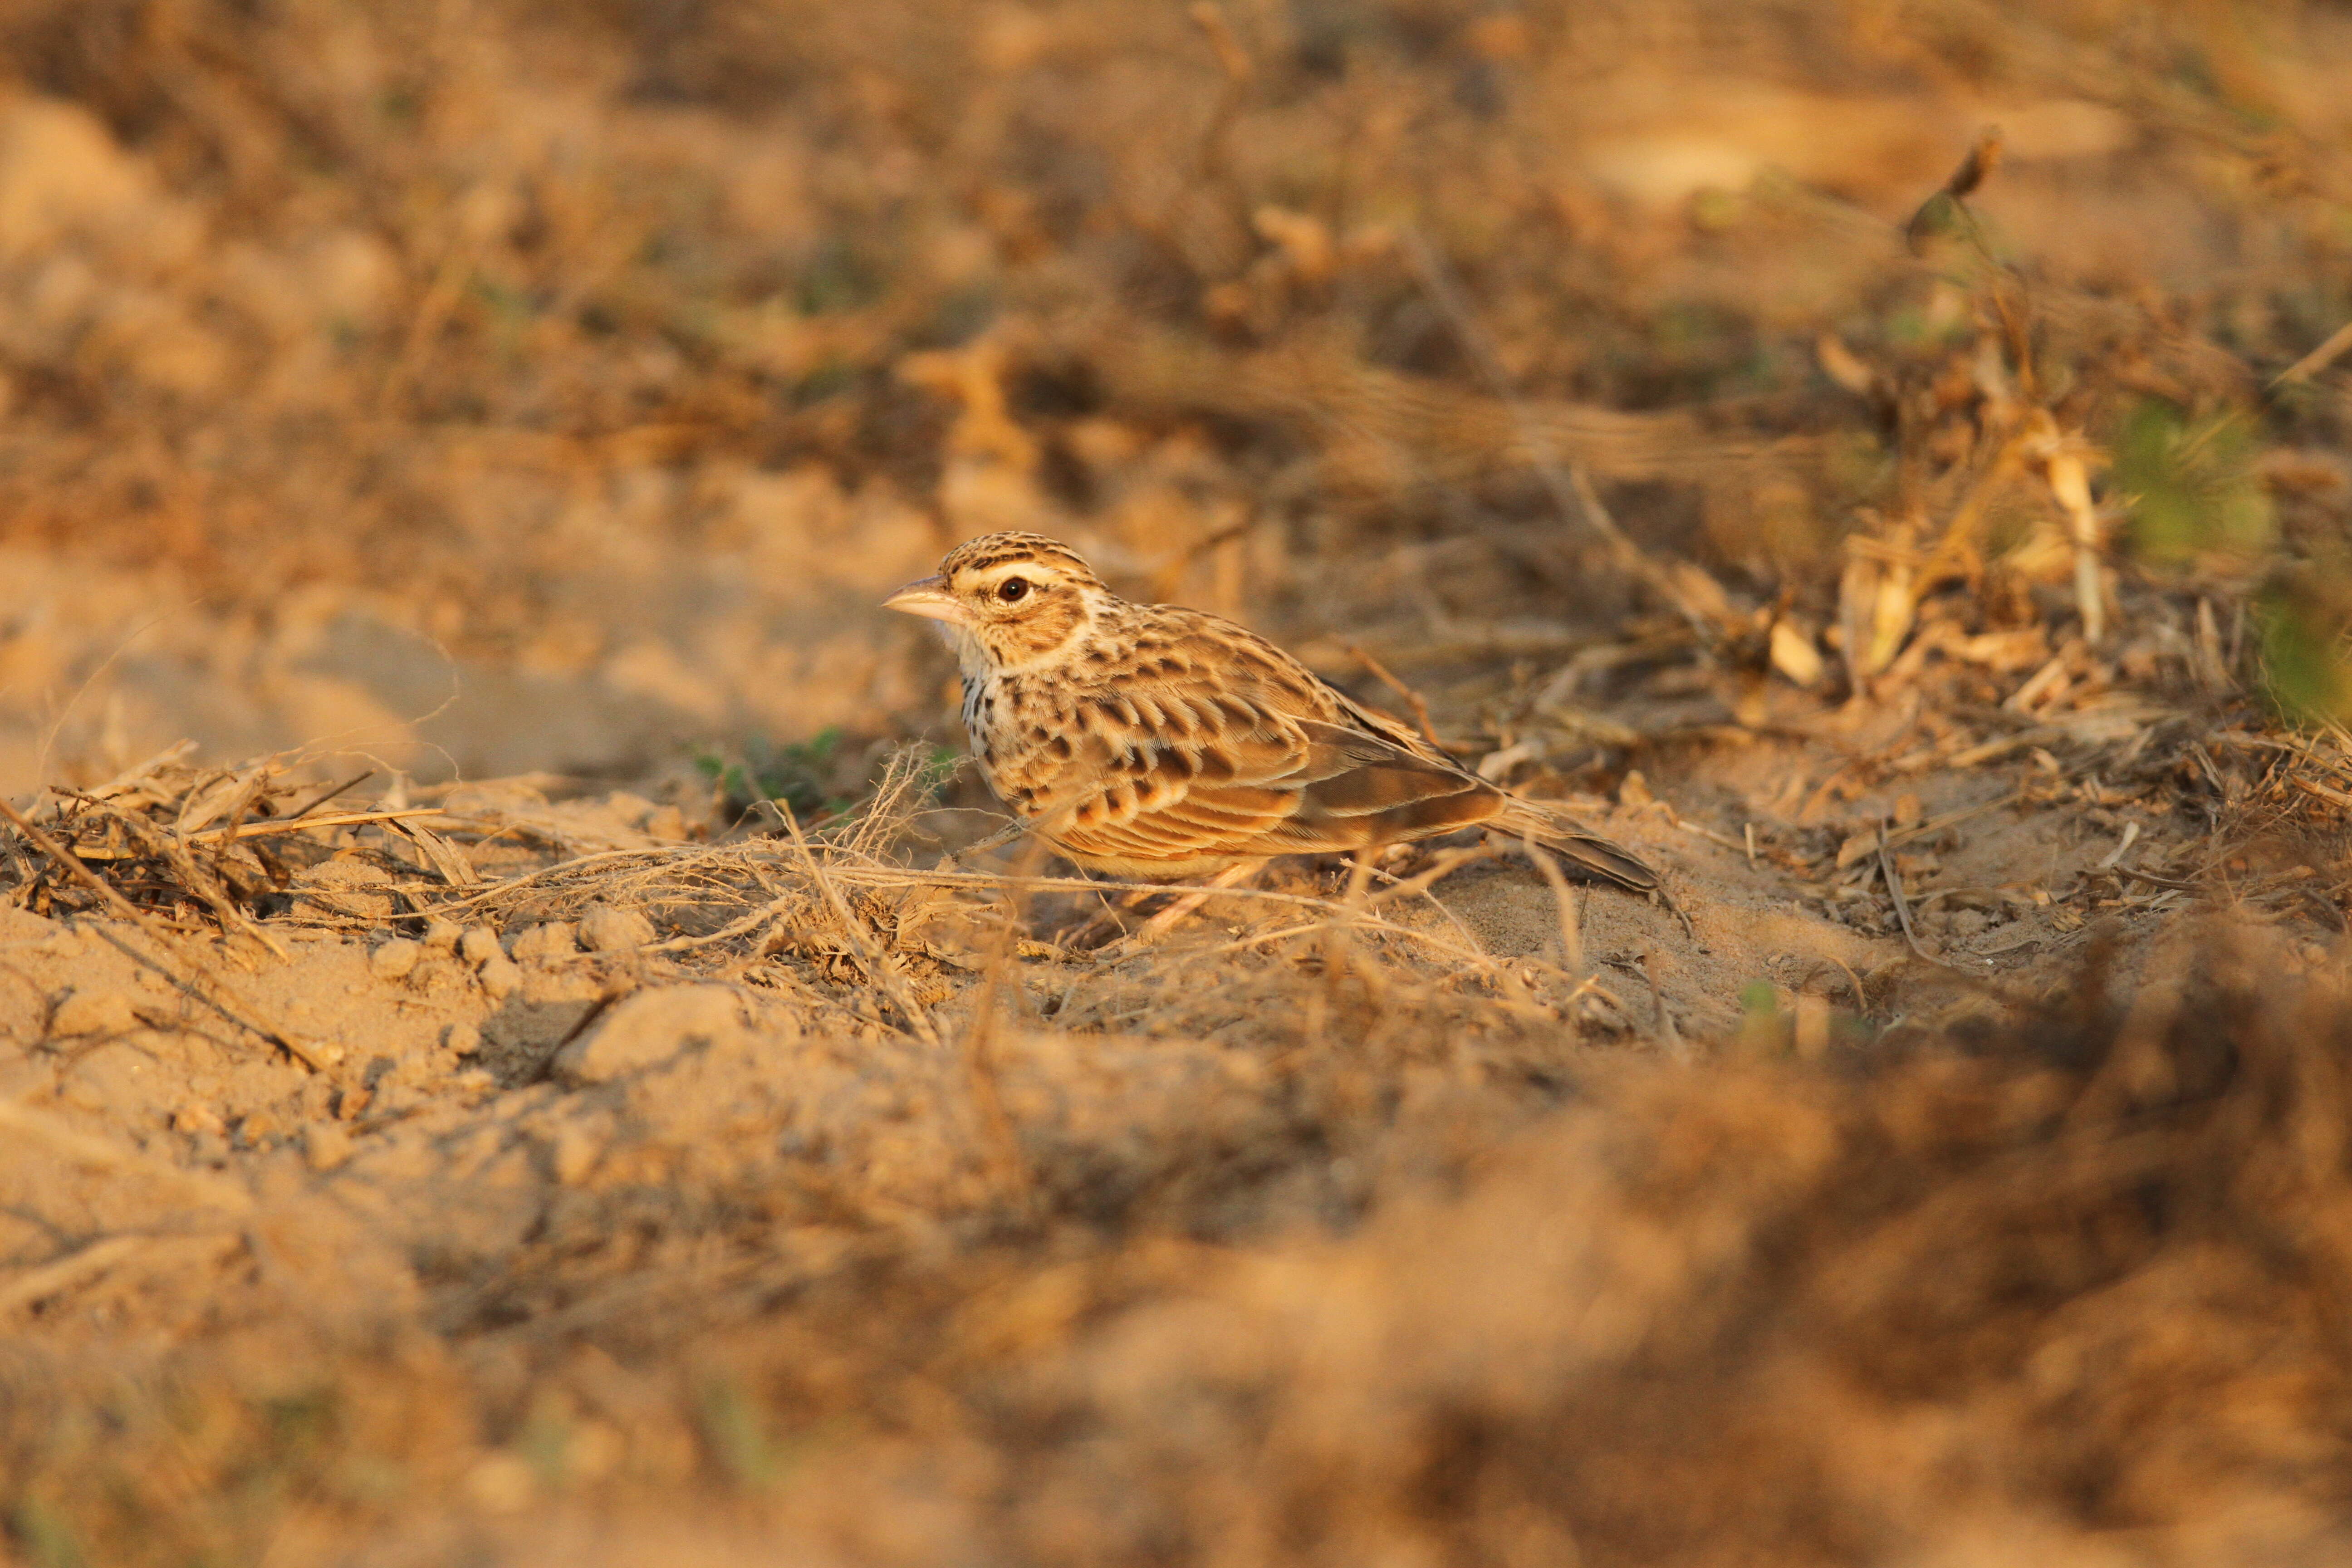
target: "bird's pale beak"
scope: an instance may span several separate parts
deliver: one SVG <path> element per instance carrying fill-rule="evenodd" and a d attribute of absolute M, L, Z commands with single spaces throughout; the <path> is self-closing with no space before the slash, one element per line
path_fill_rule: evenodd
<path fill-rule="evenodd" d="M 972 619 L 970 610 L 950 595 L 942 577 L 935 574 L 906 584 L 883 602 L 883 607 L 957 626 L 969 626 Z"/>

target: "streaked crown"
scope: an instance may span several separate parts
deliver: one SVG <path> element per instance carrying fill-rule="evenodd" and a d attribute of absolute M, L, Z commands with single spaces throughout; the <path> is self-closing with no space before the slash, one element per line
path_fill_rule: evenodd
<path fill-rule="evenodd" d="M 951 585 L 992 580 L 1000 567 L 1018 563 L 1033 564 L 1049 568 L 1071 585 L 1101 589 L 1104 585 L 1083 557 L 1066 544 L 1044 535 L 1022 531 L 1003 531 L 979 537 L 958 547 L 942 560 L 939 575 Z"/>

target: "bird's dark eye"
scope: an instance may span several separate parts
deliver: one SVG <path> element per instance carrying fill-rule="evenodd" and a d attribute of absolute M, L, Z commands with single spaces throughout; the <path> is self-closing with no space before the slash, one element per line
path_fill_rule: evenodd
<path fill-rule="evenodd" d="M 1002 601 L 1009 604 L 1020 601 L 1029 593 L 1031 585 L 1026 580 L 1014 576 L 1003 582 L 997 590 L 997 595 Z"/>

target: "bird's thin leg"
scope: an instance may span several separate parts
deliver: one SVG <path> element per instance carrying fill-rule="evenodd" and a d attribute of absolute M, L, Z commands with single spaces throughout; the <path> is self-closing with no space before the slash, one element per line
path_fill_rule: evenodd
<path fill-rule="evenodd" d="M 1117 945 L 1123 947 L 1146 942 L 1160 935 L 1198 909 L 1219 890 L 1239 885 L 1254 879 L 1265 866 L 1265 860 L 1243 862 L 1220 872 L 1203 887 L 1181 896 L 1166 909 L 1156 913 L 1133 933 Z"/>
<path fill-rule="evenodd" d="M 1016 819 L 999 830 L 974 843 L 943 857 L 941 862 L 941 869 L 952 869 L 966 857 L 992 849 L 1025 832 L 1028 825 Z"/>
<path fill-rule="evenodd" d="M 941 872 L 958 872 L 964 868 L 964 856 L 982 856 L 999 844 L 1008 844 L 1028 830 L 1028 824 L 1021 820 L 1011 820 L 976 844 L 965 844 L 962 847 L 940 857 L 935 868 Z"/>
<path fill-rule="evenodd" d="M 1117 941 L 1126 929 L 1117 911 L 1112 893 L 1097 890 L 1092 895 L 1097 901 L 1097 907 L 1076 922 L 1058 931 L 1053 939 L 1061 946 L 1076 951 L 1089 951 L 1087 945 L 1091 940 L 1107 932 L 1111 933 L 1111 940 Z"/>

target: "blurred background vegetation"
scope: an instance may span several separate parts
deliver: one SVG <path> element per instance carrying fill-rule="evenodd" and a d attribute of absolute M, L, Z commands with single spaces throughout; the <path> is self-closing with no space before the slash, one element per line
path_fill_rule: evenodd
<path fill-rule="evenodd" d="M 2287 650 L 2289 702 L 2330 714 L 2343 611 L 2327 590 L 2352 510 L 2343 327 L 2352 317 L 2352 111 L 2340 89 L 2352 29 L 2341 5 L 2073 0 L 1522 5 L 1468 0 L 802 4 L 790 0 L 449 0 L 407 7 L 308 0 L 17 0 L 0 18 L 0 542 L 21 566 L 0 597 L 0 765 L 20 782 L 51 757 L 121 762 L 187 731 L 230 751 L 350 734 L 416 770 L 640 772 L 696 739 L 938 731 L 937 668 L 912 628 L 877 626 L 870 601 L 961 534 L 1011 522 L 1066 532 L 1126 586 L 1258 617 L 1338 666 L 1345 642 L 1478 658 L 1526 643 L 1461 632 L 1523 620 L 1602 626 L 1663 605 L 1547 481 L 1573 468 L 1645 548 L 1706 572 L 1711 613 L 1787 621 L 1847 681 L 1891 661 L 1916 606 L 1856 596 L 1966 595 L 1972 621 L 2079 613 L 2088 570 L 2117 605 L 2143 581 L 2264 607 L 2269 633 L 2231 648 Z M 1909 223 L 1988 125 L 2000 128 L 1999 165 L 1946 221 Z M 1894 636 L 1839 658 L 1841 635 L 1876 615 Z M 2095 510 L 2075 518 L 2061 488 L 2070 464 Z"/>

